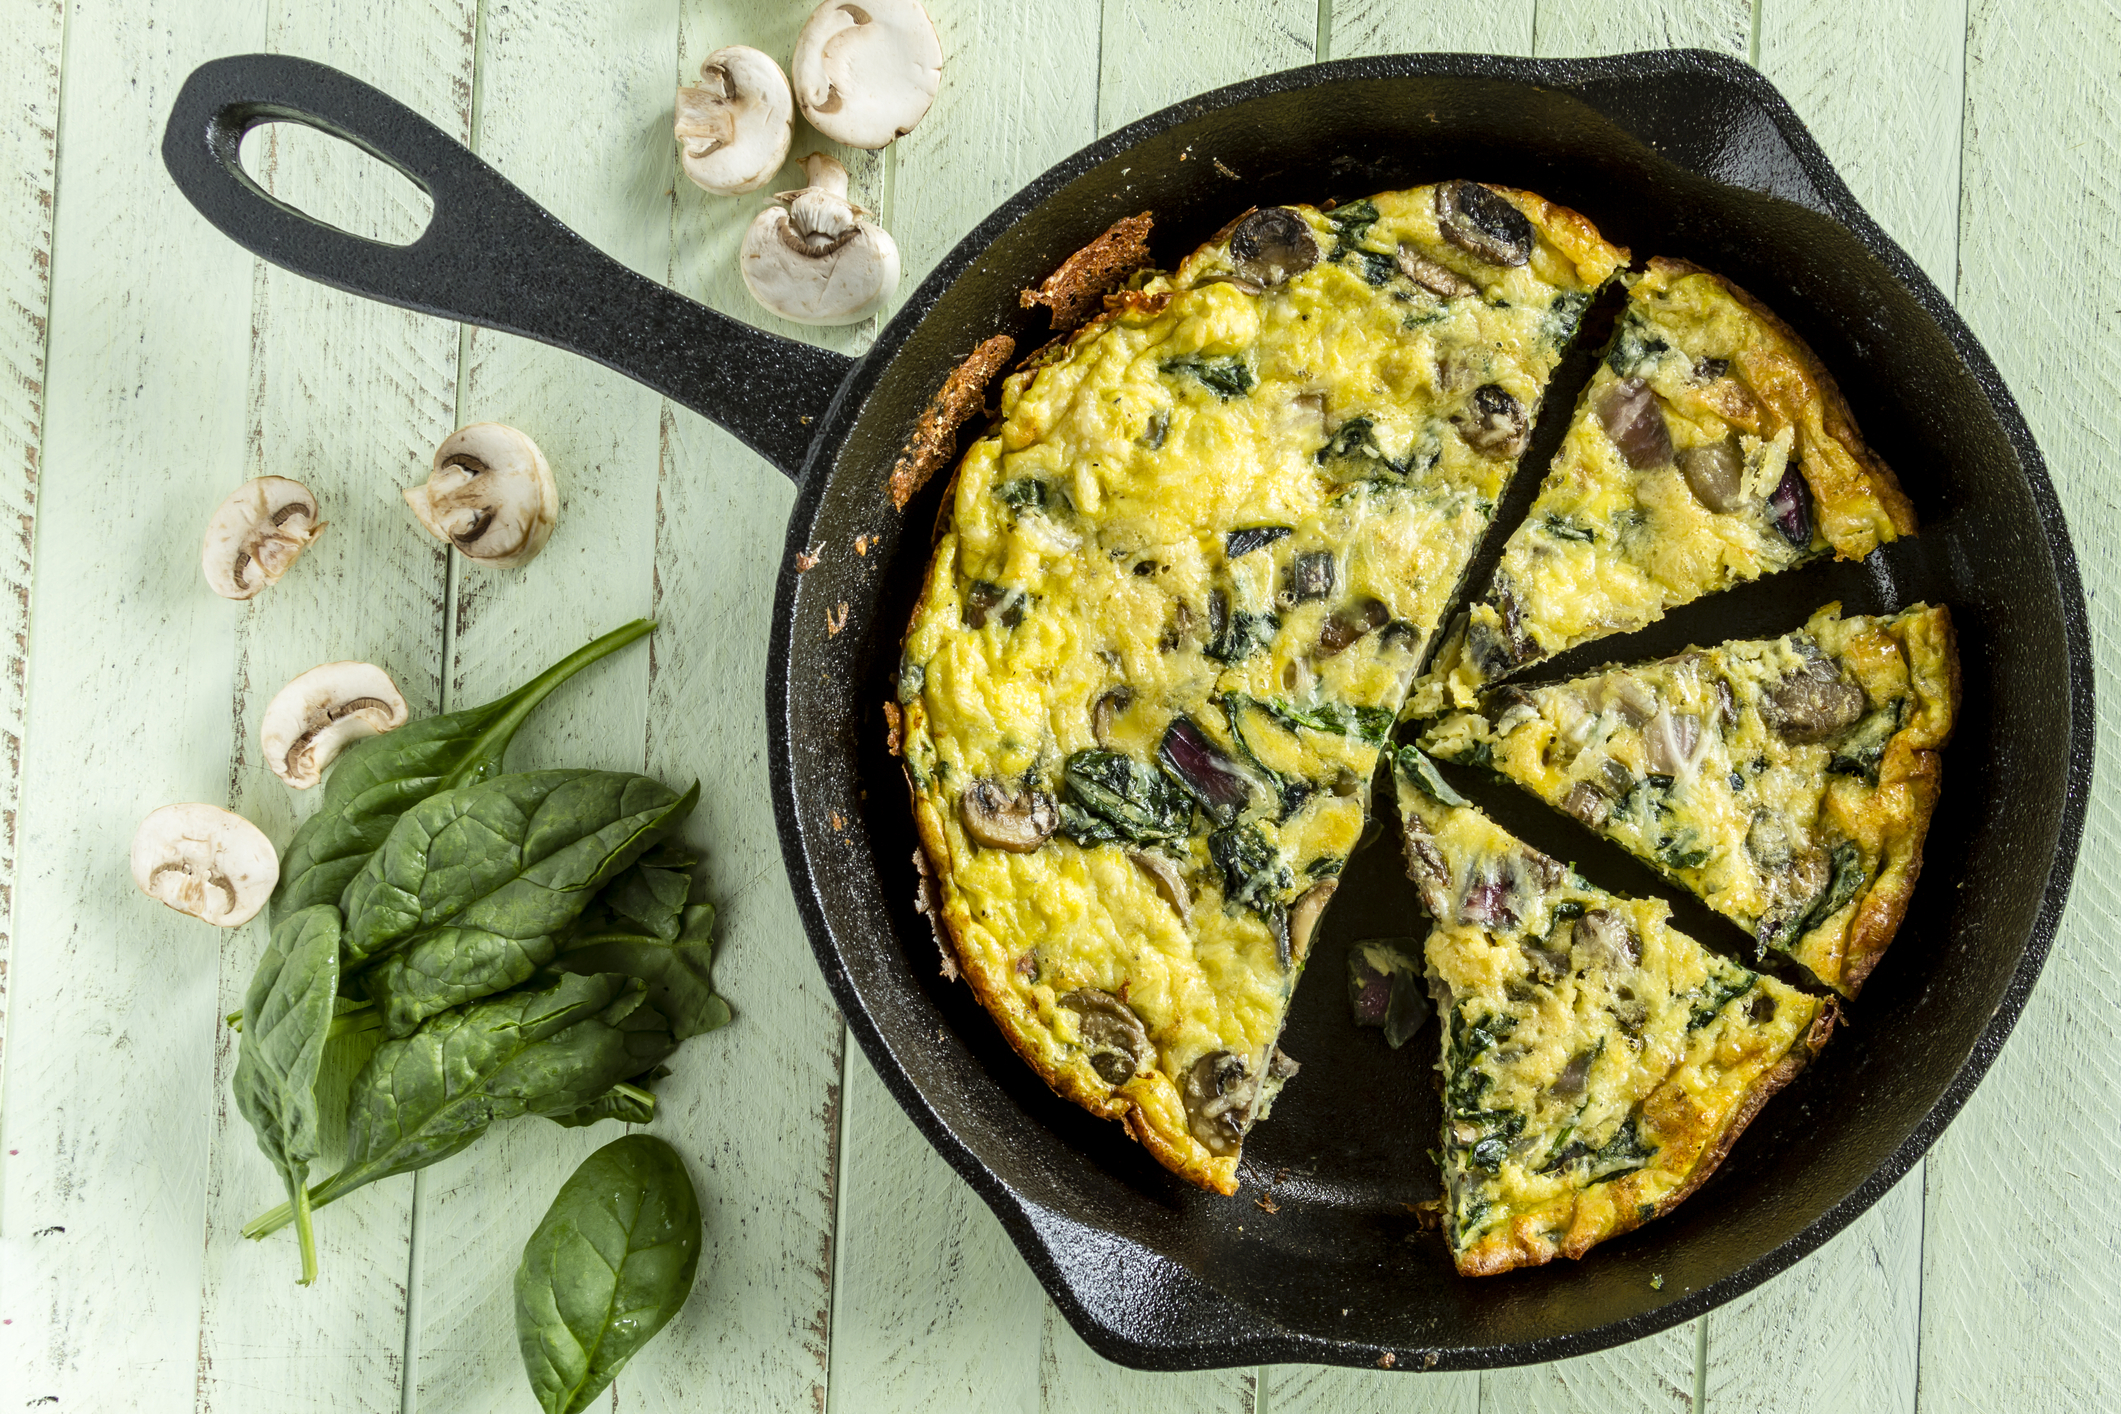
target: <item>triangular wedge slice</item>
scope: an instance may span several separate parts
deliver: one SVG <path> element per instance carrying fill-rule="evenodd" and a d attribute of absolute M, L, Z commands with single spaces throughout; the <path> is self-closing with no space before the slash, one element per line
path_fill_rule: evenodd
<path fill-rule="evenodd" d="M 1526 193 L 1454 181 L 1322 210 L 1272 207 L 1246 215 L 1181 265 L 1109 300 L 1108 312 L 1003 386 L 1001 423 L 965 455 L 904 649 L 897 710 L 934 910 L 954 961 L 1015 1048 L 1059 1093 L 1126 1126 L 1164 1165 L 1204 1187 L 1234 1192 L 1241 1142 L 1291 1068 L 1274 1046 L 1319 913 L 1362 829 L 1372 767 L 1413 673 L 1515 465 L 1547 381 L 1592 294 L 1626 258 L 1578 216 Z"/>
<path fill-rule="evenodd" d="M 1570 1256 L 1673 1210 L 1708 1178 L 1758 1111 L 1824 1045 L 1837 1008 L 1712 953 L 1668 924 L 1668 905 L 1609 894 L 1510 835 L 1454 793 L 1415 748 L 1402 748 L 1395 761 L 1409 872 L 1434 923 L 1424 954 L 1441 1021 L 1444 1120 L 1438 1157 L 1446 1184 L 1441 1227 L 1461 1275 L 1488 1275 Z"/>
<path fill-rule="evenodd" d="M 1867 447 L 1833 378 L 1789 327 L 1728 280 L 1681 261 L 1653 259 L 1646 273 L 1634 278 L 1607 355 L 1581 396 L 1568 432 L 1525 521 L 1510 537 L 1490 586 L 1457 625 L 1414 695 L 1409 714 L 1422 717 L 1472 705 L 1480 688 L 1532 662 L 1607 635 L 1642 628 L 1678 605 L 1826 554 L 1853 560 L 1916 528 L 1913 512 L 1889 468 Z"/>
<path fill-rule="evenodd" d="M 1455 715 L 1432 727 L 1422 742 L 1433 755 L 1492 768 L 1633 854 L 1754 935 L 1763 949 L 1785 952 L 1825 983 L 1852 997 L 1876 965 L 1906 912 L 1941 783 L 1940 751 L 1952 732 L 1960 691 L 1951 620 L 1945 608 L 1918 605 L 1886 617 L 1843 616 L 1830 604 L 1798 632 L 1769 640 L 1736 642 L 1547 686 L 1491 688 L 1480 712 Z"/>

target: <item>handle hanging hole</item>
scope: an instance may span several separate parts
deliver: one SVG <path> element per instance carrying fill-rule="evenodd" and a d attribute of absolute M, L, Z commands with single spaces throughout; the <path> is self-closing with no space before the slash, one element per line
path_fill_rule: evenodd
<path fill-rule="evenodd" d="M 257 126 L 244 135 L 240 151 L 243 168 L 266 192 L 318 221 L 363 238 L 390 245 L 407 246 L 423 235 L 433 215 L 432 198 L 402 172 L 346 141 L 302 123 L 275 120 Z"/>

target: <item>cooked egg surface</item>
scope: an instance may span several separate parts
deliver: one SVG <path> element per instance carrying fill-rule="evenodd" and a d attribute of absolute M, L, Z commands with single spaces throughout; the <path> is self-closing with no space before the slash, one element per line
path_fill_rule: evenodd
<path fill-rule="evenodd" d="M 1822 981 L 1851 996 L 1888 944 L 1906 908 L 1941 781 L 1940 750 L 1954 726 L 1958 671 L 1946 609 L 1919 604 L 1889 617 L 1843 616 L 1830 604 L 1798 632 L 1772 640 L 1735 642 L 1548 686 L 1492 689 L 1479 712 L 1453 715 L 1430 730 L 1422 743 L 1434 755 L 1493 769 L 1626 849 L 1756 936 L 1762 947 L 1787 952 Z"/>
<path fill-rule="evenodd" d="M 1362 830 L 1371 771 L 1416 667 L 1521 451 L 1542 391 L 1593 292 L 1626 259 L 1578 216 L 1525 193 L 1457 184 L 1380 195 L 1333 210 L 1267 208 L 1111 305 L 1059 354 L 1006 380 L 1000 426 L 966 454 L 905 648 L 900 681 L 904 758 L 944 929 L 967 979 L 1019 1051 L 1063 1094 L 1128 1126 L 1167 1166 L 1209 1187 L 1233 1192 L 1239 1144 L 1295 1067 L 1274 1046 L 1318 916 Z"/>
<path fill-rule="evenodd" d="M 1511 536 L 1493 580 L 1413 696 L 1413 716 L 1471 706 L 1481 686 L 1529 663 L 1599 637 L 1646 627 L 1670 608 L 1825 554 L 1854 559 L 1914 528 L 1914 517 L 1889 468 L 1866 448 L 1831 377 L 1789 328 L 1730 282 L 1681 262 L 1653 260 L 1647 273 L 1631 279 L 1628 300 L 1603 363 L 1579 400 L 1568 433 L 1526 520 Z"/>
<path fill-rule="evenodd" d="M 1507 833 L 1450 791 L 1420 754 L 1407 747 L 1395 764 L 1410 872 L 1435 923 L 1424 948 L 1443 1023 L 1445 1235 L 1462 1274 L 1484 1275 L 1571 1256 L 1668 1210 L 1704 1180 L 1750 1115 L 1824 1039 L 1821 1002 L 1715 955 L 1669 925 L 1666 904 L 1609 895 Z"/>

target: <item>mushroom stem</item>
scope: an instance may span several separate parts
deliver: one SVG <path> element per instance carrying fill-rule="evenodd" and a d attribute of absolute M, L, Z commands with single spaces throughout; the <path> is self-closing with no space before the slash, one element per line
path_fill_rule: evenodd
<path fill-rule="evenodd" d="M 849 191 L 849 172 L 839 161 L 824 152 L 814 152 L 802 158 L 801 162 L 810 188 L 827 193 L 846 201 Z"/>

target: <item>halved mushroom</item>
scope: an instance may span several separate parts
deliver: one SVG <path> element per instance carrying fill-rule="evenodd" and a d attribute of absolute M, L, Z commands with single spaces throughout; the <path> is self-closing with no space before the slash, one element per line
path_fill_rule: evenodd
<path fill-rule="evenodd" d="M 1120 999 L 1107 991 L 1086 988 L 1075 990 L 1059 998 L 1056 1005 L 1077 1012 L 1080 1043 L 1097 1075 L 1113 1086 L 1123 1085 L 1148 1064 L 1154 1053 L 1149 1037 L 1138 1015 Z"/>
<path fill-rule="evenodd" d="M 1868 709 L 1868 700 L 1861 686 L 1845 677 L 1838 665 L 1822 657 L 1812 657 L 1787 675 L 1761 699 L 1760 707 L 1765 723 L 1787 741 L 1802 744 L 1820 742 L 1855 724 Z"/>
<path fill-rule="evenodd" d="M 429 480 L 422 486 L 406 488 L 402 495 L 427 530 L 475 561 L 497 567 L 514 567 L 528 562 L 544 547 L 556 524 L 559 506 L 554 476 L 540 450 L 526 434 L 502 424 L 485 422 L 468 425 L 451 434 L 437 447 Z"/>
<path fill-rule="evenodd" d="M 1453 421 L 1467 445 L 1483 457 L 1501 460 L 1514 459 L 1523 452 L 1529 437 L 1530 419 L 1522 403 L 1500 385 L 1489 383 L 1475 389 L 1467 407 L 1453 417 Z"/>
<path fill-rule="evenodd" d="M 1191 904 L 1190 888 L 1183 874 L 1175 862 L 1163 854 L 1147 850 L 1130 852 L 1129 857 L 1153 883 L 1159 894 L 1175 910 L 1182 924 L 1189 921 Z"/>
<path fill-rule="evenodd" d="M 202 566 L 209 586 L 222 597 L 246 600 L 277 581 L 327 526 L 318 517 L 317 499 L 300 483 L 284 477 L 268 476 L 251 480 L 226 497 L 210 518 L 202 549 Z"/>
<path fill-rule="evenodd" d="M 795 322 L 810 325 L 835 325 L 855 322 L 875 311 L 895 290 L 900 274 L 900 257 L 894 241 L 883 228 L 864 219 L 865 211 L 847 199 L 848 172 L 838 161 L 820 152 L 802 160 L 811 185 L 801 190 L 777 193 L 774 200 L 788 204 L 764 209 L 748 229 L 741 250 L 740 269 L 748 290 L 762 306 Z"/>
<path fill-rule="evenodd" d="M 260 735 L 265 757 L 274 774 L 298 790 L 316 785 L 323 771 L 345 747 L 362 738 L 387 732 L 406 723 L 409 707 L 386 671 L 365 662 L 341 661 L 320 665 L 297 676 L 275 695 L 262 715 Z"/>
<path fill-rule="evenodd" d="M 278 882 L 278 857 L 269 839 L 251 822 L 226 810 L 200 802 L 168 805 L 150 813 L 139 826 L 131 845 L 130 866 L 135 882 L 144 893 L 172 908 L 221 927 L 236 927 L 250 920 L 264 906 Z"/>
<path fill-rule="evenodd" d="M 826 137 L 861 149 L 881 149 L 916 125 L 928 110 L 938 90 L 943 56 L 932 21 L 917 0 L 827 0 L 810 15 L 798 37 L 790 65 L 795 94 L 806 118 Z"/>
<path fill-rule="evenodd" d="M 1237 275 L 1262 287 L 1278 285 L 1312 267 L 1319 257 L 1319 247 L 1309 225 L 1292 209 L 1277 206 L 1264 208 L 1243 219 L 1232 233 L 1228 247 Z"/>
<path fill-rule="evenodd" d="M 967 834 L 980 845 L 1024 854 L 1037 849 L 1059 829 L 1059 811 L 1052 797 L 1028 787 L 1011 795 L 996 781 L 980 779 L 967 788 L 960 798 L 960 817 Z"/>
<path fill-rule="evenodd" d="M 734 45 L 712 52 L 701 65 L 701 86 L 678 88 L 673 132 L 682 149 L 682 166 L 688 177 L 705 190 L 721 194 L 741 194 L 764 186 L 783 166 L 791 143 L 794 105 L 789 82 L 773 59 L 757 49 Z"/>
<path fill-rule="evenodd" d="M 1300 965 L 1307 956 L 1312 936 L 1327 904 L 1337 889 L 1337 879 L 1328 878 L 1313 886 L 1290 906 L 1287 923 L 1291 961 Z"/>
<path fill-rule="evenodd" d="M 1463 179 L 1441 183 L 1434 194 L 1440 234 L 1449 242 L 1495 265 L 1520 266 L 1527 264 L 1534 239 L 1532 224 L 1511 202 L 1483 185 Z"/>
<path fill-rule="evenodd" d="M 1447 267 L 1423 254 L 1411 244 L 1403 243 L 1397 248 L 1396 263 L 1401 273 L 1416 284 L 1444 299 L 1459 298 L 1477 293 L 1477 287 Z"/>
<path fill-rule="evenodd" d="M 1181 1091 L 1192 1134 L 1213 1154 L 1223 1156 L 1236 1151 L 1249 1127 L 1258 1087 L 1250 1076 L 1246 1060 L 1226 1050 L 1202 1056 L 1188 1071 Z"/>

